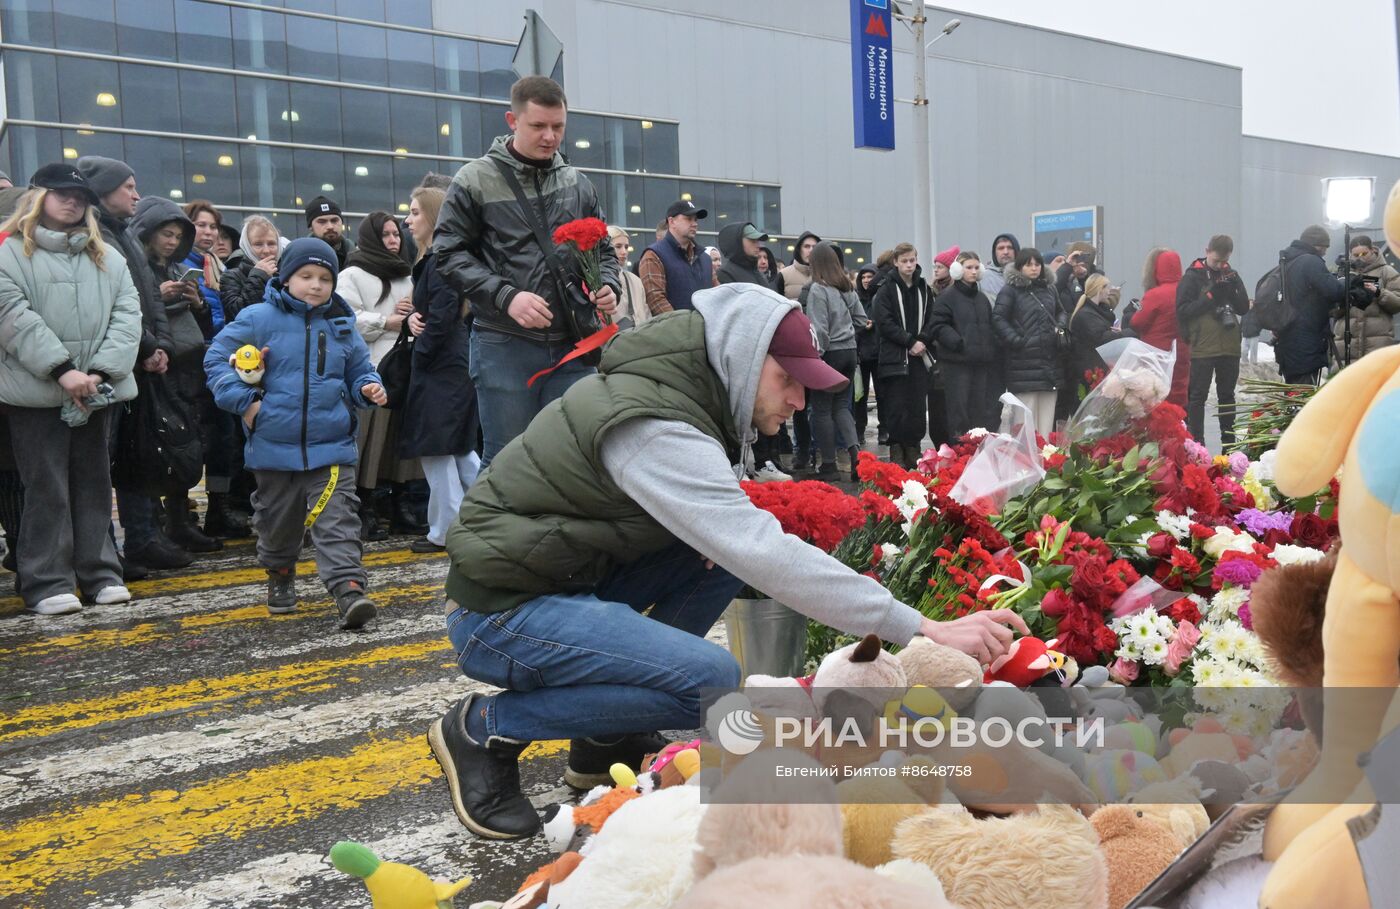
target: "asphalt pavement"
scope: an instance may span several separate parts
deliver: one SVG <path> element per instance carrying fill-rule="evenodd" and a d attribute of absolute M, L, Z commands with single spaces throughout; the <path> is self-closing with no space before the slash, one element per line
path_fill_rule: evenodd
<path fill-rule="evenodd" d="M 191 909 L 247 907 L 369 907 L 363 884 L 334 870 L 325 855 L 338 839 L 368 843 L 383 859 L 409 863 L 440 879 L 476 878 L 455 905 L 508 897 L 527 873 L 550 858 L 540 838 L 509 844 L 482 840 L 462 828 L 451 811 L 446 785 L 425 741 L 427 725 L 465 692 L 483 687 L 461 676 L 445 634 L 442 604 L 446 557 L 411 553 L 403 537 L 367 546 L 366 563 L 381 616 L 362 633 L 338 631 L 334 606 L 306 561 L 297 585 L 305 606 L 294 615 L 270 617 L 265 610 L 265 574 L 256 567 L 250 542 L 234 544 L 186 569 L 131 584 L 135 602 L 49 618 L 27 615 L 13 592 L 13 574 L 0 579 L 0 907 Z M 561 782 L 567 742 L 537 742 L 527 752 L 522 771 L 528 793 L 539 807 L 574 796 Z"/>

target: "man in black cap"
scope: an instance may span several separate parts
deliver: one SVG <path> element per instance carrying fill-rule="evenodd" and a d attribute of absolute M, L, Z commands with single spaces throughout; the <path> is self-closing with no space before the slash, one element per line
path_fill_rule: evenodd
<path fill-rule="evenodd" d="M 715 285 L 713 263 L 695 241 L 699 221 L 707 216 L 708 212 L 683 199 L 673 203 L 667 210 L 667 233 L 644 252 L 639 261 L 638 272 L 643 281 L 648 307 L 653 315 L 674 310 L 692 308 L 691 297 L 694 292 Z"/>
<path fill-rule="evenodd" d="M 345 234 L 340 205 L 322 194 L 312 199 L 306 207 L 305 212 L 307 225 L 313 236 L 324 241 L 336 252 L 340 267 L 344 268 L 347 257 L 354 247 Z"/>

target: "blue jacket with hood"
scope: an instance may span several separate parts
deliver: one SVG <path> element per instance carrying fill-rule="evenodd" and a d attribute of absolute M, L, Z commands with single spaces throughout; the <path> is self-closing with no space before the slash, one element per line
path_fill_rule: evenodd
<path fill-rule="evenodd" d="M 262 402 L 245 446 L 245 465 L 252 470 L 306 471 L 335 464 L 353 464 L 357 462 L 355 408 L 372 406 L 359 391 L 365 384 L 383 384 L 370 360 L 368 348 L 356 330 L 354 312 L 337 293 L 322 306 L 312 307 L 287 293 L 279 279 L 269 280 L 262 305 L 249 306 L 217 334 L 204 358 L 207 383 L 219 408 L 241 415 L 261 395 Z M 230 364 L 230 357 L 245 344 L 269 350 L 260 387 L 244 383 Z"/>

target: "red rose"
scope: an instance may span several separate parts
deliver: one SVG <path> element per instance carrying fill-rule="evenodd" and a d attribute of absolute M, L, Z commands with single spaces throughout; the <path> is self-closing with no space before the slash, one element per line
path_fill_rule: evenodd
<path fill-rule="evenodd" d="M 1321 550 L 1325 549 L 1330 540 L 1327 522 L 1318 515 L 1313 513 L 1296 514 L 1290 529 L 1291 534 L 1298 545 Z"/>
<path fill-rule="evenodd" d="M 1159 532 L 1150 537 L 1147 546 L 1147 554 L 1154 559 L 1169 559 L 1175 547 L 1174 539 L 1170 534 L 1163 532 Z"/>
<path fill-rule="evenodd" d="M 1048 591 L 1041 603 L 1041 610 L 1043 614 L 1053 617 L 1061 617 L 1067 614 L 1074 604 L 1064 589 L 1056 588 Z"/>

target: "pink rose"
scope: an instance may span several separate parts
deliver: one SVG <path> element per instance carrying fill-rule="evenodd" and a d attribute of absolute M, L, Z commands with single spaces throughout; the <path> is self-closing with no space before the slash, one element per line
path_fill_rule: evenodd
<path fill-rule="evenodd" d="M 1165 672 L 1170 677 L 1174 677 L 1179 674 L 1183 664 L 1190 656 L 1201 637 L 1199 629 L 1192 623 L 1188 621 L 1181 621 L 1169 644 L 1164 663 Z"/>
<path fill-rule="evenodd" d="M 1140 667 L 1136 661 L 1130 661 L 1119 657 L 1109 668 L 1110 679 L 1124 685 L 1130 685 L 1138 676 Z"/>

